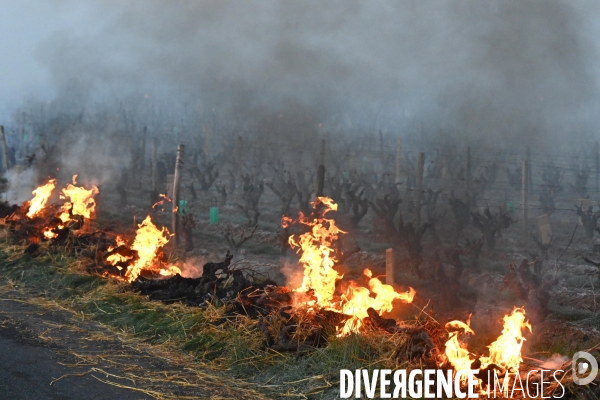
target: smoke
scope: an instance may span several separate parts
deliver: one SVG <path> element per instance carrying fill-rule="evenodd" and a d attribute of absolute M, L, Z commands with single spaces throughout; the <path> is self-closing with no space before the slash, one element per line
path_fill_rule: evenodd
<path fill-rule="evenodd" d="M 186 258 L 184 261 L 179 262 L 177 266 L 181 269 L 181 276 L 187 278 L 198 278 L 202 276 L 203 268 L 207 261 L 204 257 L 200 256 L 194 256 Z"/>
<path fill-rule="evenodd" d="M 35 183 L 37 179 L 37 175 L 35 170 L 31 168 L 23 169 L 25 168 L 14 168 L 6 172 L 6 178 L 8 182 L 8 188 L 6 192 L 6 197 L 4 200 L 11 204 L 20 204 L 25 201 L 29 200 L 33 197 L 32 192 L 36 187 Z"/>
<path fill-rule="evenodd" d="M 298 263 L 291 263 L 286 260 L 282 260 L 282 266 L 279 271 L 285 278 L 285 286 L 293 288 L 297 288 L 301 286 L 303 280 L 304 274 L 303 268 L 299 268 Z"/>
<path fill-rule="evenodd" d="M 127 146 L 123 146 L 123 140 L 117 140 L 114 136 L 112 141 L 107 133 L 103 136 L 95 135 L 91 132 L 86 132 L 78 131 L 73 134 L 73 141 L 62 142 L 63 149 L 60 153 L 61 175 L 67 179 L 74 174 L 78 174 L 78 180 L 81 184 L 98 186 L 110 183 L 117 177 L 121 171 L 130 165 L 131 159 L 131 155 L 127 150 Z"/>
<path fill-rule="evenodd" d="M 555 353 L 548 359 L 543 362 L 540 366 L 542 368 L 554 370 L 560 369 L 565 363 L 570 361 L 571 359 L 567 357 L 557 353 Z"/>
<path fill-rule="evenodd" d="M 326 2 L 289 0 L 285 1 L 238 2 L 223 0 L 184 1 L 134 0 L 127 1 L 105 0 L 89 10 L 94 30 L 56 33 L 40 46 L 38 57 L 47 66 L 56 86 L 60 108 L 77 110 L 117 99 L 131 105 L 129 112 L 155 127 L 166 121 L 185 121 L 186 126 L 210 125 L 231 130 L 262 129 L 261 123 L 295 103 L 297 110 L 320 110 L 309 115 L 308 124 L 330 130 L 382 129 L 406 134 L 411 126 L 423 123 L 426 136 L 434 137 L 440 128 L 457 140 L 485 140 L 494 144 L 517 138 L 520 143 L 548 142 L 574 132 L 585 137 L 598 124 L 595 115 L 597 79 L 592 68 L 598 54 L 590 39 L 594 21 L 589 17 L 597 7 L 593 2 L 572 3 L 559 0 L 505 1 L 410 0 L 402 2 L 343 0 Z"/>

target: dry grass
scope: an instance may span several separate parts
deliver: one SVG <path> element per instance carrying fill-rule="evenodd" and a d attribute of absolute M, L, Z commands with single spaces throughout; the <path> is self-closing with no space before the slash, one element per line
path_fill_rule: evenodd
<path fill-rule="evenodd" d="M 104 383 L 139 391 L 158 399 L 185 398 L 207 398 L 202 396 L 185 397 L 189 392 L 208 390 L 218 393 L 216 398 L 282 398 L 286 397 L 324 399 L 337 398 L 340 369 L 375 368 L 402 369 L 425 368 L 421 359 L 409 360 L 407 356 L 411 337 L 405 334 L 389 335 L 375 329 L 343 338 L 330 337 L 328 346 L 296 354 L 282 354 L 266 347 L 263 335 L 257 327 L 257 321 L 245 316 L 232 314 L 227 306 L 206 305 L 200 309 L 177 304 L 165 304 L 148 301 L 145 297 L 129 292 L 126 284 L 85 274 L 85 261 L 48 248 L 43 256 L 33 260 L 23 253 L 25 244 L 13 244 L 4 236 L 0 235 L 0 278 L 4 285 L 3 290 L 18 290 L 25 294 L 30 302 L 42 307 L 57 308 L 67 311 L 75 318 L 96 321 L 110 328 L 115 339 L 130 349 L 150 354 L 156 359 L 178 368 L 141 373 L 137 365 L 128 361 L 119 353 L 87 355 L 73 354 L 73 366 L 90 367 L 77 374 L 88 373 Z M 419 310 L 419 316 L 409 324 L 426 329 L 431 334 L 437 349 L 443 349 L 444 329 L 424 310 Z M 568 373 L 563 378 L 565 386 L 573 395 L 582 398 L 596 398 L 590 387 L 577 387 Z M 85 333 L 87 340 L 98 342 L 104 340 L 97 333 Z M 267 319 L 276 333 L 280 321 L 274 316 Z M 120 374 L 109 372 L 102 365 L 119 365 Z"/>
<path fill-rule="evenodd" d="M 260 398 L 256 389 L 266 397 L 335 398 L 340 368 L 397 368 L 403 365 L 397 352 L 407 340 L 407 335 L 389 335 L 376 332 L 344 338 L 332 338 L 327 347 L 300 354 L 282 354 L 266 347 L 263 334 L 257 328 L 257 321 L 245 316 L 231 314 L 228 307 L 207 304 L 204 308 L 193 308 L 178 304 L 165 304 L 148 301 L 145 297 L 129 292 L 125 283 L 86 274 L 83 260 L 60 253 L 54 253 L 48 248 L 43 256 L 33 259 L 23 253 L 26 244 L 12 244 L 5 238 L 0 240 L 0 276 L 6 289 L 22 291 L 31 302 L 39 306 L 67 311 L 77 318 L 99 322 L 110 328 L 118 340 L 133 349 L 149 352 L 157 358 L 166 360 L 171 364 L 180 366 L 208 386 L 221 387 L 225 376 L 231 376 L 244 384 L 235 390 L 247 390 L 255 398 Z M 129 365 L 118 357 L 105 359 L 109 364 L 120 363 L 125 372 L 117 377 L 104 374 L 92 356 L 74 355 L 78 365 L 91 364 L 87 372 L 100 380 L 124 387 L 133 381 L 151 388 L 154 383 L 168 384 L 189 388 L 191 380 L 169 371 L 140 375 L 134 373 L 135 365 Z M 155 398 L 174 398 L 168 394 L 149 388 L 145 393 Z M 91 335 L 88 340 L 101 340 L 98 336 Z M 273 329 L 277 329 L 276 318 L 272 318 Z"/>

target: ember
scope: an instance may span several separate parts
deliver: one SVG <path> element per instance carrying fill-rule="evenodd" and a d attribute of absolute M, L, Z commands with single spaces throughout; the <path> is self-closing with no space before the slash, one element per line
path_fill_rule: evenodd
<path fill-rule="evenodd" d="M 48 239 L 53 239 L 59 236 L 58 235 L 58 234 L 54 232 L 49 228 L 43 232 L 44 237 Z"/>

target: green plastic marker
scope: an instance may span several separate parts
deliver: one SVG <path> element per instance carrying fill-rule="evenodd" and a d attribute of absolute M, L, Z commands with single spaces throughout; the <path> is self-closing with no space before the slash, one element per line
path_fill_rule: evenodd
<path fill-rule="evenodd" d="M 210 213 L 209 220 L 211 224 L 217 224 L 219 221 L 219 213 L 218 206 L 211 206 L 210 209 Z"/>
<path fill-rule="evenodd" d="M 513 201 L 507 201 L 506 205 L 507 211 L 512 212 L 516 211 L 515 210 L 515 205 Z"/>
<path fill-rule="evenodd" d="M 209 219 L 210 224 L 217 224 L 219 221 L 219 215 L 218 204 L 216 198 L 217 197 L 212 197 L 210 202 L 210 206 Z"/>
<path fill-rule="evenodd" d="M 179 203 L 178 212 L 180 216 L 185 216 L 188 212 L 188 202 L 185 200 L 180 200 Z"/>

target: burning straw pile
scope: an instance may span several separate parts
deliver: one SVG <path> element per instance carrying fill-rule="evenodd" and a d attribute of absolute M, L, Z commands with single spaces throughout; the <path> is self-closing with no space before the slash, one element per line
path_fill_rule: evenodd
<path fill-rule="evenodd" d="M 9 229 L 12 243 L 24 243 L 25 253 L 35 257 L 52 248 L 69 250 L 79 258 L 87 273 L 108 278 L 127 289 L 166 303 L 179 302 L 204 309 L 206 313 L 214 313 L 219 306 L 218 316 L 203 316 L 203 323 L 212 328 L 225 327 L 228 335 L 242 330 L 250 339 L 240 341 L 257 368 L 284 368 L 276 363 L 282 352 L 294 352 L 299 359 L 295 367 L 284 362 L 288 375 L 311 381 L 311 393 L 319 393 L 332 386 L 331 381 L 337 379 L 336 368 L 362 368 L 366 365 L 396 369 L 431 368 L 442 370 L 479 369 L 478 382 L 480 393 L 489 392 L 488 371 L 513 383 L 524 365 L 521 350 L 526 335 L 533 332 L 523 308 L 516 308 L 504 318 L 504 326 L 500 334 L 483 355 L 469 350 L 464 338 L 475 334 L 468 322 L 452 321 L 442 325 L 423 309 L 414 320 L 401 323 L 385 315 L 397 307 L 405 307 L 417 298 L 416 290 L 408 287 L 403 290 L 384 284 L 368 269 L 364 269 L 362 278 L 356 281 L 345 279 L 337 270 L 340 251 L 336 246 L 339 236 L 345 233 L 326 215 L 337 207 L 330 198 L 317 198 L 310 216 L 301 213 L 296 222 L 285 216 L 284 222 L 295 226 L 299 232 L 289 236 L 289 245 L 297 251 L 303 270 L 302 282 L 295 288 L 282 287 L 231 262 L 232 256 L 227 254 L 222 262 L 205 264 L 200 278 L 186 278 L 163 251 L 172 236 L 166 228 L 157 228 L 149 216 L 141 222 L 132 238 L 94 228 L 97 188 L 77 187 L 75 178 L 60 191 L 58 204 L 51 201 L 58 182 L 51 180 L 34 191 L 32 200 L 17 206 L 2 208 L 4 225 Z M 306 379 L 306 371 L 314 369 L 314 362 L 323 364 L 322 374 Z M 573 377 L 568 373 L 557 375 L 568 391 L 576 386 L 567 384 Z M 561 389 L 556 385 L 546 387 L 546 395 Z M 189 332 L 181 321 L 184 335 L 190 343 Z M 270 361 L 256 362 L 258 356 Z M 326 353 L 314 350 L 318 348 L 328 349 Z"/>
<path fill-rule="evenodd" d="M 58 245 L 64 245 L 67 240 L 75 236 L 84 241 L 89 241 L 92 235 L 90 222 L 95 218 L 95 210 L 96 204 L 94 198 L 99 192 L 98 188 L 93 186 L 89 189 L 76 186 L 77 174 L 73 178 L 73 184 L 67 184 L 60 192 L 59 198 L 63 200 L 62 204 L 50 203 L 52 197 L 56 188 L 57 181 L 53 178 L 33 191 L 34 197 L 29 201 L 24 202 L 20 207 L 16 206 L 9 207 L 3 204 L 0 213 L 4 218 L 4 225 L 8 226 L 14 240 L 24 240 L 31 244 L 29 252 L 33 253 L 42 241 L 50 241 Z"/>

